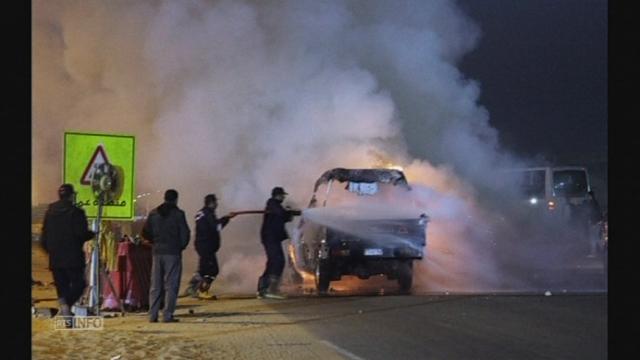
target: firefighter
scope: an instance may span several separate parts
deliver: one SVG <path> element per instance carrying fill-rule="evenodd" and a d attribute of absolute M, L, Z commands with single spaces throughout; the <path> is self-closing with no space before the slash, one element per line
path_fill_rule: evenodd
<path fill-rule="evenodd" d="M 195 215 L 196 225 L 195 246 L 199 259 L 198 271 L 193 276 L 184 295 L 204 299 L 215 299 L 214 295 L 208 294 L 208 291 L 219 272 L 219 268 L 216 256 L 216 252 L 219 250 L 221 241 L 220 232 L 236 214 L 231 213 L 218 219 L 215 212 L 218 202 L 215 194 L 207 194 L 204 199 L 204 207 Z"/>
<path fill-rule="evenodd" d="M 76 194 L 71 184 L 62 184 L 58 190 L 59 201 L 49 205 L 44 218 L 41 240 L 42 246 L 49 256 L 49 267 L 52 272 L 57 293 L 61 316 L 73 316 L 71 308 L 81 296 L 86 285 L 85 278 L 85 258 L 83 250 L 84 243 L 94 237 L 95 233 L 89 230 L 85 211 L 75 205 L 75 198 Z"/>
<path fill-rule="evenodd" d="M 267 201 L 261 229 L 261 241 L 266 253 L 267 259 L 266 267 L 258 282 L 258 288 L 257 297 L 262 298 L 283 299 L 284 297 L 279 291 L 279 287 L 285 264 L 285 258 L 281 243 L 289 237 L 285 228 L 285 223 L 291 221 L 293 217 L 301 214 L 300 210 L 293 210 L 285 209 L 282 204 L 287 194 L 282 187 L 276 187 L 272 189 L 271 198 Z"/>

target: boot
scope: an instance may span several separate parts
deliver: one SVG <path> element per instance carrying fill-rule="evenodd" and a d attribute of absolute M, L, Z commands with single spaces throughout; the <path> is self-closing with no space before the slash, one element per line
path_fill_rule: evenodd
<path fill-rule="evenodd" d="M 189 296 L 195 298 L 199 297 L 197 291 L 203 279 L 200 275 L 199 273 L 195 273 L 189 283 L 188 286 L 182 296 L 185 297 Z"/>
<path fill-rule="evenodd" d="M 56 317 L 60 317 L 65 320 L 65 328 L 69 329 L 74 327 L 73 326 L 73 314 L 72 314 L 69 306 L 64 298 L 59 298 L 58 301 L 60 306 L 59 311 Z"/>
<path fill-rule="evenodd" d="M 207 292 L 215 279 L 215 276 L 205 275 L 202 279 L 199 284 L 198 289 L 203 292 Z"/>
<path fill-rule="evenodd" d="M 60 306 L 59 315 L 64 317 L 69 316 L 73 316 L 72 314 L 69 306 L 64 298 L 59 298 L 58 301 Z"/>
<path fill-rule="evenodd" d="M 269 277 L 269 287 L 264 295 L 266 298 L 275 299 L 286 299 L 286 296 L 279 291 L 280 284 L 281 278 L 278 276 L 273 276 L 273 275 Z"/>
<path fill-rule="evenodd" d="M 256 297 L 259 299 L 263 299 L 265 296 L 267 289 L 269 285 L 268 282 L 269 280 L 267 276 L 260 276 L 258 283 Z"/>
<path fill-rule="evenodd" d="M 210 294 L 206 291 L 199 290 L 197 296 L 199 299 L 204 300 L 217 300 L 217 296 Z"/>
<path fill-rule="evenodd" d="M 209 300 L 216 299 L 218 298 L 214 295 L 208 293 L 209 289 L 210 289 L 211 285 L 215 279 L 215 276 L 205 275 L 199 285 L 198 290 L 197 297 L 200 299 Z"/>

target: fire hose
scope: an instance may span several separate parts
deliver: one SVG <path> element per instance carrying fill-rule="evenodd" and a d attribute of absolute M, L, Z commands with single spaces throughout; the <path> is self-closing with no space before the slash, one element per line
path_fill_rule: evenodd
<path fill-rule="evenodd" d="M 238 215 L 255 214 L 264 214 L 267 212 L 264 210 L 247 210 L 243 211 L 234 211 L 229 213 L 228 216 L 232 218 Z"/>
<path fill-rule="evenodd" d="M 255 214 L 267 214 L 268 212 L 264 210 L 246 210 L 242 211 L 233 211 L 228 214 L 229 217 L 232 218 L 238 215 Z M 292 213 L 292 214 L 297 216 L 301 214 L 301 211 L 297 210 L 295 210 L 287 209 L 287 211 Z"/>

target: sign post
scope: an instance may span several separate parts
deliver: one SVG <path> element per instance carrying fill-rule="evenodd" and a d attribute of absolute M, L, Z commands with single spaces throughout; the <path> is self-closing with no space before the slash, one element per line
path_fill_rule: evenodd
<path fill-rule="evenodd" d="M 84 209 L 88 218 L 97 218 L 99 201 L 95 196 L 91 186 L 91 178 L 97 166 L 104 163 L 114 166 L 118 171 L 118 177 L 119 188 L 113 199 L 105 204 L 102 219 L 109 220 L 131 220 L 134 216 L 134 184 L 135 174 L 134 170 L 135 160 L 135 140 L 134 136 L 104 134 L 90 134 L 66 132 L 64 141 L 65 153 L 63 174 L 64 182 L 72 184 L 77 192 L 77 205 Z"/>
<path fill-rule="evenodd" d="M 88 218 L 93 218 L 93 229 L 96 234 L 91 258 L 90 277 L 90 288 L 88 306 L 94 309 L 95 315 L 100 313 L 100 274 L 106 272 L 100 261 L 100 223 L 103 219 L 124 220 L 134 219 L 134 188 L 135 140 L 133 136 L 105 134 L 95 134 L 67 132 L 64 139 L 64 160 L 63 173 L 64 183 L 71 183 L 77 191 L 76 205 L 84 209 Z M 100 171 L 106 167 L 115 169 L 113 178 L 105 176 Z M 115 292 L 107 273 L 107 278 L 112 291 Z M 108 198 L 105 191 L 109 191 Z M 122 303 L 120 306 L 123 312 Z"/>

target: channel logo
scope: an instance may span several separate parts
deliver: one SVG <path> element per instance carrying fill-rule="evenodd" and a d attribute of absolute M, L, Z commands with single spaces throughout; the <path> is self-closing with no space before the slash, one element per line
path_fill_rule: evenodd
<path fill-rule="evenodd" d="M 65 317 L 60 317 L 54 318 L 54 330 L 103 330 L 104 326 L 104 317 L 100 316 L 96 316 L 76 317 L 67 316 Z"/>

